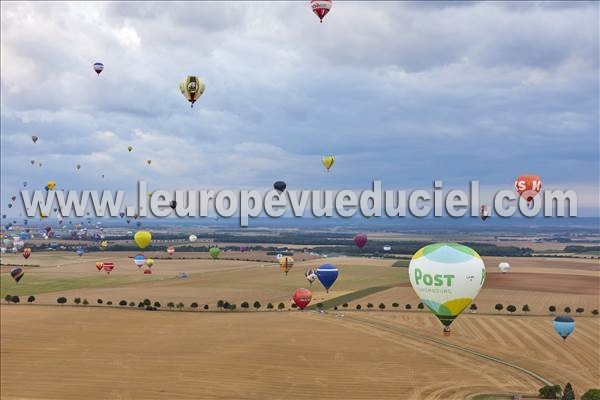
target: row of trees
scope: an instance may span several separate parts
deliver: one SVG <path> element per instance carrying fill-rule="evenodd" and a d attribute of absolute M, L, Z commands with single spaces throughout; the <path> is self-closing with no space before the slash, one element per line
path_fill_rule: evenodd
<path fill-rule="evenodd" d="M 539 389 L 539 397 L 545 399 L 575 400 L 576 398 L 574 390 L 571 384 L 567 383 L 563 389 L 560 385 L 546 385 Z M 582 395 L 581 400 L 600 400 L 600 389 L 590 389 Z"/>
<path fill-rule="evenodd" d="M 7 294 L 4 299 L 5 299 L 6 302 L 11 303 L 17 304 L 20 303 L 20 298 L 19 296 Z M 30 303 L 36 302 L 34 301 L 36 300 L 35 296 L 30 295 L 27 299 L 27 302 Z"/>

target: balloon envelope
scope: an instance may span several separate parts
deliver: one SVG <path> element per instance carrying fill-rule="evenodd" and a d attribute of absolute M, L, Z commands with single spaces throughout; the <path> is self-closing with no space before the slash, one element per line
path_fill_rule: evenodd
<path fill-rule="evenodd" d="M 295 304 L 302 310 L 311 302 L 312 298 L 312 294 L 308 289 L 302 288 L 300 288 L 295 290 L 292 297 Z"/>
<path fill-rule="evenodd" d="M 171 256 L 176 252 L 175 247 L 171 246 L 170 245 L 167 249 L 167 252 L 169 256 Z"/>
<path fill-rule="evenodd" d="M 217 247 L 212 247 L 209 249 L 209 253 L 213 259 L 217 259 L 219 257 L 220 253 L 220 249 Z"/>
<path fill-rule="evenodd" d="M 332 155 L 322 156 L 322 163 L 325 168 L 326 168 L 328 172 L 333 165 L 335 161 L 335 157 Z"/>
<path fill-rule="evenodd" d="M 195 242 L 197 240 L 197 236 L 192 234 L 193 235 L 190 235 L 188 239 L 189 239 L 190 242 Z"/>
<path fill-rule="evenodd" d="M 112 262 L 104 262 L 103 267 L 103 269 L 108 273 L 106 274 L 110 274 L 114 268 L 114 263 Z"/>
<path fill-rule="evenodd" d="M 288 273 L 292 268 L 294 264 L 294 261 L 292 257 L 286 256 L 284 256 L 279 259 L 280 269 L 287 275 Z"/>
<path fill-rule="evenodd" d="M 364 234 L 359 234 L 354 237 L 354 242 L 357 247 L 362 248 L 366 245 L 367 241 L 367 236 Z"/>
<path fill-rule="evenodd" d="M 508 272 L 508 271 L 510 268 L 510 264 L 506 262 L 500 262 L 498 266 L 501 272 L 504 273 Z"/>
<path fill-rule="evenodd" d="M 332 0 L 311 0 L 311 7 L 313 12 L 319 18 L 321 23 L 322 23 L 323 19 L 328 13 L 330 10 L 332 6 Z"/>
<path fill-rule="evenodd" d="M 31 248 L 24 248 L 22 254 L 25 259 L 28 259 L 30 257 L 31 253 Z"/>
<path fill-rule="evenodd" d="M 516 191 L 521 197 L 525 198 L 527 202 L 531 202 L 537 195 L 540 191 L 542 187 L 542 181 L 540 177 L 536 175 L 523 175 L 516 178 L 514 183 Z"/>
<path fill-rule="evenodd" d="M 103 71 L 104 67 L 103 63 L 99 62 L 95 62 L 93 66 L 94 70 L 98 75 Z"/>
<path fill-rule="evenodd" d="M 180 85 L 180 90 L 183 96 L 190 102 L 192 108 L 195 101 L 204 93 L 206 86 L 198 77 L 194 76 L 187 76 L 185 80 Z"/>
<path fill-rule="evenodd" d="M 319 266 L 315 272 L 321 284 L 325 287 L 327 292 L 334 283 L 338 277 L 339 273 L 338 268 L 331 264 L 324 264 Z"/>
<path fill-rule="evenodd" d="M 145 248 L 150 244 L 152 237 L 151 233 L 148 231 L 137 231 L 134 236 L 134 240 L 140 249 L 144 249 Z"/>
<path fill-rule="evenodd" d="M 103 269 L 104 265 L 104 263 L 99 261 L 97 262 L 96 263 L 96 267 L 98 271 L 101 271 Z"/>
<path fill-rule="evenodd" d="M 276 190 L 281 193 L 282 192 L 286 189 L 287 186 L 285 182 L 281 181 L 276 181 L 273 186 L 275 190 Z"/>
<path fill-rule="evenodd" d="M 16 267 L 11 269 L 10 273 L 13 278 L 18 283 L 24 275 L 24 273 L 23 269 L 19 267 Z"/>
<path fill-rule="evenodd" d="M 553 321 L 553 326 L 556 332 L 565 340 L 574 330 L 576 325 L 574 319 L 568 316 L 557 316 Z"/>
<path fill-rule="evenodd" d="M 143 266 L 146 262 L 146 259 L 144 255 L 142 254 L 136 254 L 138 255 L 134 256 L 134 262 L 138 268 Z"/>
<path fill-rule="evenodd" d="M 454 320 L 473 300 L 479 292 L 485 280 L 485 266 L 479 254 L 469 247 L 454 243 L 438 243 L 423 247 L 414 254 L 409 265 L 409 273 L 411 285 L 421 300 L 440 321 L 448 328 Z"/>

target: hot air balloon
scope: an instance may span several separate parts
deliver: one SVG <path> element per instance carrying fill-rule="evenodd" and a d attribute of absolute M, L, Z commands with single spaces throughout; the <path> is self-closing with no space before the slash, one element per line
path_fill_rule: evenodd
<path fill-rule="evenodd" d="M 101 271 L 103 269 L 104 265 L 104 263 L 100 261 L 99 261 L 97 262 L 96 263 L 96 267 L 98 271 Z"/>
<path fill-rule="evenodd" d="M 189 239 L 190 242 L 195 242 L 197 240 L 197 236 L 193 234 L 191 235 L 190 235 L 188 239 Z"/>
<path fill-rule="evenodd" d="M 276 255 L 276 258 L 279 262 L 283 257 L 284 256 L 280 253 Z"/>
<path fill-rule="evenodd" d="M 149 159 L 145 162 L 149 165 L 151 165 L 152 161 L 152 160 Z"/>
<path fill-rule="evenodd" d="M 501 272 L 504 273 L 508 272 L 508 271 L 510 268 L 510 264 L 507 262 L 500 262 L 498 266 Z"/>
<path fill-rule="evenodd" d="M 292 298 L 295 304 L 302 310 L 311 302 L 312 298 L 312 293 L 307 289 L 303 288 L 299 288 L 294 291 Z"/>
<path fill-rule="evenodd" d="M 35 160 L 30 160 L 30 164 L 33 165 L 35 164 Z"/>
<path fill-rule="evenodd" d="M 45 228 L 45 230 L 47 234 L 50 233 L 51 229 L 52 229 L 51 226 L 47 225 Z"/>
<path fill-rule="evenodd" d="M 78 246 L 76 250 L 76 254 L 81 257 L 84 253 L 84 251 L 82 247 L 80 246 Z"/>
<path fill-rule="evenodd" d="M 133 150 L 133 146 L 129 145 L 128 148 L 128 152 L 131 152 Z"/>
<path fill-rule="evenodd" d="M 167 248 L 167 252 L 169 256 L 173 256 L 173 255 L 175 252 L 176 251 L 174 246 L 170 246 Z"/>
<path fill-rule="evenodd" d="M 106 240 L 102 240 L 99 245 L 100 250 L 106 250 L 108 247 L 108 241 Z"/>
<path fill-rule="evenodd" d="M 146 265 L 150 268 L 154 265 L 154 260 L 152 258 L 148 258 L 146 261 Z"/>
<path fill-rule="evenodd" d="M 315 13 L 320 20 L 321 24 L 323 20 L 323 19 L 328 13 L 330 10 L 332 6 L 332 0 L 311 0 L 311 6 L 313 13 Z"/>
<path fill-rule="evenodd" d="M 134 262 L 138 268 L 142 267 L 146 262 L 146 258 L 145 257 L 143 254 L 138 254 L 133 258 Z"/>
<path fill-rule="evenodd" d="M 287 186 L 285 182 L 281 181 L 276 181 L 273 186 L 275 190 L 276 190 L 280 193 L 281 193 L 285 190 Z"/>
<path fill-rule="evenodd" d="M 337 267 L 331 264 L 323 264 L 317 268 L 316 273 L 317 277 L 328 293 L 330 288 L 338 278 L 339 272 Z"/>
<path fill-rule="evenodd" d="M 32 138 L 31 136 L 33 142 L 36 143 L 38 140 L 38 136 L 33 135 Z"/>
<path fill-rule="evenodd" d="M 367 241 L 367 236 L 364 234 L 357 234 L 354 238 L 354 242 L 357 247 L 361 249 L 366 245 Z"/>
<path fill-rule="evenodd" d="M 12 208 L 12 204 L 8 204 L 8 208 Z"/>
<path fill-rule="evenodd" d="M 11 198 L 11 202 L 12 200 L 13 202 L 16 200 L 16 196 L 12 196 Z"/>
<path fill-rule="evenodd" d="M 102 71 L 103 71 L 104 67 L 103 63 L 99 62 L 97 62 L 93 64 L 94 71 L 97 73 L 98 77 Z"/>
<path fill-rule="evenodd" d="M 515 181 L 514 185 L 517 192 L 521 197 L 525 198 L 527 202 L 531 202 L 537 195 L 540 191 L 542 187 L 542 181 L 539 176 L 533 175 L 523 175 L 518 177 Z"/>
<path fill-rule="evenodd" d="M 27 181 L 24 181 L 23 183 L 23 187 L 27 187 L 28 184 Z"/>
<path fill-rule="evenodd" d="M 553 326 L 555 330 L 563 339 L 564 342 L 570 334 L 574 331 L 576 324 L 573 318 L 566 316 L 557 316 L 553 321 Z"/>
<path fill-rule="evenodd" d="M 81 168 L 80 164 L 77 164 L 76 167 L 77 171 L 78 170 Z"/>
<path fill-rule="evenodd" d="M 28 259 L 30 257 L 31 253 L 31 248 L 24 248 L 22 254 L 25 259 Z"/>
<path fill-rule="evenodd" d="M 143 273 L 146 274 L 152 274 L 152 270 L 150 268 L 146 268 Z"/>
<path fill-rule="evenodd" d="M 119 214 L 120 218 L 122 218 L 126 215 L 125 214 L 124 212 L 120 212 Z"/>
<path fill-rule="evenodd" d="M 288 273 L 292 268 L 294 264 L 294 261 L 292 257 L 288 256 L 283 256 L 279 259 L 280 269 L 287 275 Z"/>
<path fill-rule="evenodd" d="M 137 231 L 134 236 L 134 240 L 140 249 L 143 249 L 147 247 L 151 242 L 152 236 L 150 232 L 148 231 Z"/>
<path fill-rule="evenodd" d="M 425 306 L 441 321 L 445 328 L 443 333 L 449 336 L 451 323 L 467 308 L 479 292 L 484 282 L 486 273 L 485 266 L 479 254 L 469 247 L 454 243 L 438 243 L 423 247 L 414 254 L 410 262 L 409 269 L 410 282 L 417 295 Z"/>
<path fill-rule="evenodd" d="M 110 274 L 114 268 L 114 263 L 112 262 L 104 262 L 103 267 L 103 269 L 108 273 L 106 274 Z"/>
<path fill-rule="evenodd" d="M 11 269 L 10 273 L 13 279 L 18 283 L 24 275 L 24 273 L 23 269 L 19 267 L 16 267 Z"/>
<path fill-rule="evenodd" d="M 489 210 L 487 205 L 483 204 L 480 207 L 480 217 L 484 222 L 489 216 Z"/>
<path fill-rule="evenodd" d="M 47 186 L 49 190 L 54 190 L 54 189 L 56 185 L 55 181 L 51 180 L 50 179 L 47 183 Z"/>
<path fill-rule="evenodd" d="M 204 93 L 205 89 L 205 85 L 198 77 L 194 76 L 187 76 L 185 81 L 180 84 L 180 90 L 184 97 L 190 102 L 192 108 L 195 101 Z"/>
<path fill-rule="evenodd" d="M 315 273 L 313 269 L 309 269 L 305 271 L 305 275 L 304 273 L 306 279 L 310 284 L 312 287 L 312 283 L 317 279 L 317 275 Z"/>
<path fill-rule="evenodd" d="M 215 259 L 219 258 L 220 253 L 220 249 L 217 247 L 212 247 L 209 249 L 209 253 L 213 259 Z"/>
<path fill-rule="evenodd" d="M 177 205 L 177 202 L 173 200 L 173 201 L 170 202 L 169 205 L 172 209 L 175 209 Z"/>
<path fill-rule="evenodd" d="M 323 166 L 327 169 L 328 173 L 330 169 L 333 165 L 335 161 L 335 158 L 332 154 L 325 156 L 322 157 L 322 161 L 321 159 Z"/>

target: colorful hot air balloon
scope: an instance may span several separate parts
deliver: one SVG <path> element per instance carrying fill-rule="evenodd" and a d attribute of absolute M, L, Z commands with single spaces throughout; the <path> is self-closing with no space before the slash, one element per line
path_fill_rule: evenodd
<path fill-rule="evenodd" d="M 215 259 L 219 258 L 220 253 L 220 249 L 217 247 L 212 247 L 209 249 L 209 253 L 213 259 Z"/>
<path fill-rule="evenodd" d="M 144 255 L 142 254 L 137 254 L 133 259 L 134 262 L 138 268 L 142 267 L 146 262 L 146 259 Z"/>
<path fill-rule="evenodd" d="M 510 268 L 510 264 L 507 262 L 500 262 L 498 266 L 501 272 L 504 273 L 508 272 L 508 271 Z"/>
<path fill-rule="evenodd" d="M 49 180 L 46 185 L 49 190 L 54 190 L 56 186 L 56 185 L 55 181 L 51 180 Z"/>
<path fill-rule="evenodd" d="M 332 6 L 332 0 L 311 0 L 311 6 L 313 13 L 315 13 L 320 20 L 321 24 L 323 20 L 323 19 L 328 13 L 330 10 Z"/>
<path fill-rule="evenodd" d="M 188 239 L 189 239 L 190 242 L 195 242 L 197 240 L 197 236 L 193 234 L 191 235 L 190 235 Z"/>
<path fill-rule="evenodd" d="M 16 267 L 11 269 L 10 273 L 13 279 L 18 283 L 24 275 L 24 273 L 23 269 L 19 267 Z"/>
<path fill-rule="evenodd" d="M 104 262 L 103 267 L 103 268 L 107 273 L 108 274 L 113 271 L 114 267 L 114 263 L 112 262 Z"/>
<path fill-rule="evenodd" d="M 28 259 L 30 257 L 31 253 L 31 248 L 24 248 L 22 254 L 25 259 Z"/>
<path fill-rule="evenodd" d="M 128 148 L 128 152 L 131 152 L 133 150 L 133 146 L 129 145 Z"/>
<path fill-rule="evenodd" d="M 173 256 L 173 254 L 174 254 L 176 250 L 174 246 L 169 246 L 166 251 L 169 256 Z"/>
<path fill-rule="evenodd" d="M 323 264 L 317 268 L 316 273 L 317 277 L 328 293 L 330 288 L 338 278 L 339 272 L 337 267 L 331 264 Z"/>
<path fill-rule="evenodd" d="M 108 247 L 108 241 L 106 240 L 102 240 L 99 245 L 100 250 L 106 250 Z"/>
<path fill-rule="evenodd" d="M 450 325 L 469 305 L 478 294 L 484 282 L 486 273 L 485 266 L 479 254 L 469 247 L 454 243 L 439 243 L 429 245 L 422 248 L 415 253 L 410 261 L 409 270 L 410 281 L 413 288 L 423 303 L 445 326 L 444 332 L 447 336 L 450 331 Z"/>
<path fill-rule="evenodd" d="M 154 265 L 154 260 L 152 258 L 148 258 L 146 261 L 146 265 L 150 268 Z"/>
<path fill-rule="evenodd" d="M 99 261 L 97 262 L 96 263 L 96 267 L 98 271 L 101 271 L 103 269 L 104 265 L 104 263 L 100 261 Z"/>
<path fill-rule="evenodd" d="M 312 293 L 307 289 L 303 288 L 299 288 L 294 291 L 292 298 L 295 304 L 302 310 L 311 302 L 312 298 Z"/>
<path fill-rule="evenodd" d="M 317 275 L 315 273 L 313 269 L 309 269 L 307 270 L 306 270 L 304 275 L 306 279 L 312 287 L 312 283 L 317 279 Z"/>
<path fill-rule="evenodd" d="M 523 175 L 518 177 L 515 181 L 514 185 L 517 192 L 521 197 L 525 198 L 527 202 L 531 202 L 537 196 L 540 191 L 542 187 L 542 181 L 539 176 L 533 175 Z"/>
<path fill-rule="evenodd" d="M 480 207 L 480 217 L 484 222 L 490 216 L 488 206 L 484 204 L 483 203 Z"/>
<path fill-rule="evenodd" d="M 146 268 L 143 273 L 146 274 L 152 274 L 152 270 L 150 268 Z"/>
<path fill-rule="evenodd" d="M 574 331 L 576 324 L 573 318 L 566 316 L 557 316 L 553 321 L 553 326 L 555 330 L 563 339 L 565 341 L 570 334 Z"/>
<path fill-rule="evenodd" d="M 38 140 L 38 136 L 33 135 L 32 138 L 31 136 L 33 142 L 36 143 Z"/>
<path fill-rule="evenodd" d="M 357 234 L 354 238 L 354 242 L 357 247 L 361 249 L 366 245 L 367 241 L 367 236 L 364 234 Z"/>
<path fill-rule="evenodd" d="M 287 186 L 285 182 L 283 181 L 276 181 L 273 186 L 275 190 L 276 190 L 280 193 L 281 193 L 285 190 Z"/>
<path fill-rule="evenodd" d="M 294 264 L 294 261 L 292 257 L 288 256 L 284 256 L 279 259 L 280 269 L 287 275 L 288 273 L 292 268 Z"/>
<path fill-rule="evenodd" d="M 151 242 L 152 236 L 150 232 L 148 231 L 137 231 L 134 236 L 134 240 L 140 249 L 143 249 L 147 247 Z"/>
<path fill-rule="evenodd" d="M 321 159 L 323 166 L 327 169 L 328 173 L 330 169 L 333 165 L 335 161 L 335 158 L 332 154 L 325 156 L 322 157 L 322 161 Z"/>
<path fill-rule="evenodd" d="M 104 67 L 103 63 L 99 62 L 97 62 L 93 64 L 94 71 L 97 73 L 98 77 L 102 71 L 103 71 Z"/>
<path fill-rule="evenodd" d="M 205 89 L 205 85 L 198 77 L 194 76 L 187 76 L 185 81 L 180 84 L 180 90 L 184 97 L 190 102 L 192 108 L 195 101 L 204 93 Z"/>

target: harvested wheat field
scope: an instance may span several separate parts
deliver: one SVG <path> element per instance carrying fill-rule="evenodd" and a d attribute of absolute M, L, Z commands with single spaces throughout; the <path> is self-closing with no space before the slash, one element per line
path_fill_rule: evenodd
<path fill-rule="evenodd" d="M 429 398 L 434 399 L 464 398 L 468 394 L 486 392 L 532 392 L 542 384 L 533 378 L 511 368 L 397 333 L 331 315 L 308 312 L 215 313 L 153 312 L 92 307 L 2 306 L 2 399 L 42 399 L 190 398 L 253 399 L 276 398 L 365 399 Z M 492 353 L 497 350 L 487 346 L 487 335 L 473 329 L 468 346 L 480 345 Z M 584 343 L 583 337 L 573 340 L 573 347 Z M 509 328 L 517 318 L 505 318 Z M 548 344 L 560 348 L 562 342 L 553 343 L 548 337 Z M 578 364 L 575 354 L 568 365 Z M 529 330 L 518 336 L 518 344 Z M 589 331 L 585 337 L 593 339 Z"/>

